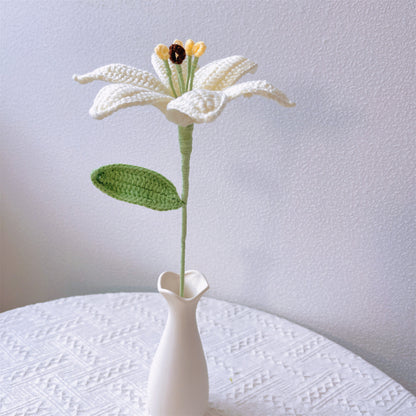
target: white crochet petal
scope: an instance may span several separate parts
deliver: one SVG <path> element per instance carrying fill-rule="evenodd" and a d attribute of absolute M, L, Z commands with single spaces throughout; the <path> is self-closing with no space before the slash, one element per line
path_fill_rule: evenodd
<path fill-rule="evenodd" d="M 81 75 L 74 75 L 72 79 L 82 84 L 88 83 L 95 80 L 99 80 L 114 83 L 118 83 L 129 84 L 145 88 L 165 94 L 170 94 L 168 89 L 152 74 L 146 71 L 122 64 L 112 64 L 100 67 L 91 72 Z"/>
<path fill-rule="evenodd" d="M 195 73 L 194 80 L 194 88 L 201 88 L 211 90 L 222 90 L 232 85 L 240 79 L 241 77 L 249 72 L 254 73 L 257 68 L 257 64 L 242 56 L 233 56 L 215 61 L 214 61 L 202 67 Z"/>
<path fill-rule="evenodd" d="M 263 96 L 274 100 L 278 102 L 282 105 L 286 107 L 291 107 L 295 106 L 295 103 L 291 102 L 283 92 L 282 92 L 266 81 L 248 81 L 250 82 L 241 83 L 227 88 L 223 91 L 226 95 L 229 100 L 231 100 L 243 95 L 246 97 L 250 97 L 254 94 Z"/>
<path fill-rule="evenodd" d="M 186 126 L 193 123 L 206 123 L 215 120 L 221 113 L 227 101 L 227 97 L 221 92 L 202 90 L 192 90 L 172 101 L 167 106 L 166 116 L 168 120 L 182 126 Z"/>
<path fill-rule="evenodd" d="M 165 87 L 168 88 L 170 94 L 172 94 L 169 82 L 169 79 L 167 74 L 165 65 L 163 60 L 159 58 L 156 54 L 153 53 L 151 59 L 152 64 L 156 73 Z M 178 76 L 175 64 L 168 60 L 172 75 L 172 81 L 176 92 L 179 97 L 180 91 L 179 87 Z M 186 84 L 187 72 L 187 59 L 186 57 L 181 65 L 184 81 Z"/>
<path fill-rule="evenodd" d="M 98 119 L 102 119 L 123 108 L 126 108 L 130 106 L 152 104 L 165 114 L 166 114 L 166 106 L 173 98 L 169 96 L 140 87 L 127 84 L 112 84 L 106 86 L 99 91 L 89 112 L 92 117 Z"/>

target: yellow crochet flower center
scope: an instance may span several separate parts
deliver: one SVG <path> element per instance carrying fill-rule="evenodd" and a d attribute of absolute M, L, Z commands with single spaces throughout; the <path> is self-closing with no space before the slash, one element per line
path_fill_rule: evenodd
<path fill-rule="evenodd" d="M 193 89 L 193 82 L 195 73 L 197 68 L 198 59 L 206 52 L 206 46 L 204 42 L 200 41 L 195 43 L 191 38 L 187 40 L 184 47 L 183 42 L 177 39 L 176 38 L 170 48 L 163 44 L 159 44 L 155 47 L 154 52 L 160 59 L 164 61 L 165 69 L 169 84 L 170 89 L 173 96 L 175 98 Z M 178 85 L 175 86 L 172 71 L 170 67 L 169 58 L 174 63 L 177 80 Z M 181 66 L 186 57 L 188 55 L 187 64 L 187 73 L 184 73 Z"/>
<path fill-rule="evenodd" d="M 196 43 L 195 42 L 193 49 L 193 54 L 197 57 L 199 58 L 200 57 L 204 54 L 206 50 L 206 46 L 204 42 L 200 41 Z"/>
<path fill-rule="evenodd" d="M 169 59 L 169 49 L 166 45 L 162 44 L 158 44 L 155 48 L 154 51 L 155 53 L 160 59 L 165 60 Z"/>
<path fill-rule="evenodd" d="M 192 56 L 193 54 L 193 49 L 195 44 L 193 40 L 192 39 L 188 39 L 185 44 L 185 49 L 187 56 Z"/>

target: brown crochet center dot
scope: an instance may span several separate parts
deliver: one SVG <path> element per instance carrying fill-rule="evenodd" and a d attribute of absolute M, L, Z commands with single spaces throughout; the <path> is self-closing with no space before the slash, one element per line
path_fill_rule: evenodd
<path fill-rule="evenodd" d="M 184 60 L 186 56 L 186 53 L 184 48 L 180 45 L 176 44 L 172 44 L 169 48 L 169 52 L 170 60 L 175 64 L 176 64 L 180 65 Z"/>

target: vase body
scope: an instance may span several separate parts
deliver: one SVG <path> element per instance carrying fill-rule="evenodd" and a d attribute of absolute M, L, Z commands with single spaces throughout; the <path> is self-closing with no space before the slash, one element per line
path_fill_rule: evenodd
<path fill-rule="evenodd" d="M 208 408 L 208 377 L 206 361 L 200 338 L 196 320 L 196 311 L 197 305 L 202 295 L 209 287 L 205 277 L 197 271 L 186 271 L 185 276 L 185 286 L 184 297 L 179 297 L 179 275 L 171 272 L 162 273 L 158 280 L 158 289 L 167 301 L 168 307 L 168 319 L 158 347 L 151 366 L 148 384 L 148 405 L 151 416 L 203 416 Z"/>

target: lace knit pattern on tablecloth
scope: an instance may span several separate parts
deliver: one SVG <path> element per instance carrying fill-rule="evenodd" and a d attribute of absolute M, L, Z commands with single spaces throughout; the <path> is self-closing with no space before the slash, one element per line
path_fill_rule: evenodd
<path fill-rule="evenodd" d="M 149 368 L 164 326 L 167 310 L 164 300 L 158 293 L 122 293 L 66 298 L 16 309 L 0 314 L 0 416 L 79 416 L 147 416 L 146 403 L 146 387 Z M 202 340 L 206 354 L 210 381 L 210 409 L 206 416 L 343 416 L 347 415 L 378 416 L 416 416 L 416 398 L 397 383 L 357 356 L 319 335 L 278 317 L 241 306 L 203 297 L 198 310 L 198 319 Z"/>

